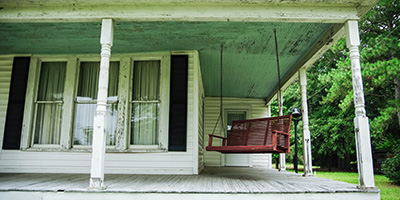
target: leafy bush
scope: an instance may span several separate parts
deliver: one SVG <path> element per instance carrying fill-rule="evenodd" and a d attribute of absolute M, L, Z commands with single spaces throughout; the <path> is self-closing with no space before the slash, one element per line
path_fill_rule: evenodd
<path fill-rule="evenodd" d="M 394 154 L 389 156 L 389 158 L 385 161 L 383 163 L 382 168 L 385 175 L 387 177 L 392 181 L 399 185 L 400 185 L 400 146 L 394 150 Z"/>

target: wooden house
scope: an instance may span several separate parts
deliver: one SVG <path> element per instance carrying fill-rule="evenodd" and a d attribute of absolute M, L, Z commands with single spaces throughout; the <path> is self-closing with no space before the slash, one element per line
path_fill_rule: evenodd
<path fill-rule="evenodd" d="M 312 195 L 316 198 L 341 198 L 378 199 L 379 191 L 374 186 L 368 119 L 365 114 L 358 48 L 359 36 L 357 21 L 376 4 L 377 0 L 247 0 L 119 0 L 115 1 L 93 0 L 1 0 L 0 5 L 0 171 L 0 197 L 18 198 L 31 192 L 33 198 L 65 198 L 81 196 L 86 199 L 102 199 L 101 194 L 113 194 L 125 200 L 131 195 L 139 195 L 143 198 L 175 199 L 194 198 L 209 198 L 214 193 L 222 198 L 260 198 L 256 194 L 291 198 L 295 195 L 306 200 Z M 306 95 L 306 70 L 343 35 L 346 36 L 352 62 L 356 117 L 355 124 L 360 180 L 359 189 L 333 189 L 287 190 L 233 190 L 206 190 L 181 190 L 177 189 L 165 190 L 116 190 L 104 180 L 104 174 L 116 176 L 109 181 L 127 177 L 138 180 L 137 185 L 146 185 L 146 176 L 152 177 L 153 183 L 162 182 L 149 174 L 165 177 L 193 177 L 191 184 L 222 184 L 212 183 L 200 175 L 202 171 L 210 176 L 225 173 L 219 167 L 232 166 L 261 167 L 264 171 L 271 167 L 271 154 L 225 154 L 205 151 L 209 133 L 225 135 L 227 131 L 219 123 L 229 125 L 232 120 L 270 117 L 270 103 L 279 98 L 279 94 L 299 77 L 302 91 L 303 129 L 305 164 L 304 179 L 297 177 L 292 180 L 310 180 L 318 186 L 318 180 L 312 178 L 311 148 Z M 22 186 L 55 174 L 71 175 L 75 181 L 84 174 L 91 174 L 84 179 L 90 182 L 84 188 L 72 190 L 41 186 L 34 189 Z M 284 153 L 281 157 L 281 169 L 286 170 Z M 68 184 L 60 175 L 58 185 Z M 223 108 L 220 113 L 220 100 L 222 88 Z M 214 129 L 219 113 L 223 118 Z M 276 174 L 271 176 L 275 181 L 281 178 Z M 255 184 L 251 177 L 248 184 Z M 133 176 L 141 174 L 143 179 Z M 19 173 L 29 173 L 25 177 Z"/>

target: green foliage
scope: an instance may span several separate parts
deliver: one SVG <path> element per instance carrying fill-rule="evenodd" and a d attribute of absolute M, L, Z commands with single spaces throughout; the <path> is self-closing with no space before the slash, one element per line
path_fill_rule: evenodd
<path fill-rule="evenodd" d="M 307 85 L 309 120 L 312 144 L 313 163 L 317 165 L 332 167 L 348 170 L 355 170 L 356 166 L 354 128 L 354 109 L 352 83 L 352 73 L 348 50 L 346 46 L 345 38 L 342 38 L 327 51 L 307 72 Z M 400 97 L 395 97 L 395 80 L 400 80 L 400 22 L 400 9 L 399 2 L 395 0 L 383 0 L 368 13 L 360 22 L 360 37 L 361 41 L 360 52 L 364 89 L 366 111 L 370 121 L 372 144 L 374 150 L 390 150 L 400 144 L 400 127 L 397 115 L 400 111 Z M 289 109 L 295 107 L 301 107 L 301 98 L 299 84 L 295 83 L 284 92 L 284 114 L 288 114 Z M 278 115 L 278 106 L 276 102 L 272 107 L 273 115 Z M 302 125 L 300 121 L 299 126 L 300 134 Z M 299 150 L 300 156 L 303 152 Z"/>
<path fill-rule="evenodd" d="M 400 185 L 400 145 L 398 149 L 397 147 L 392 156 L 391 154 L 387 160 L 383 162 L 382 168 L 385 175 L 387 177 L 392 181 L 397 184 Z"/>

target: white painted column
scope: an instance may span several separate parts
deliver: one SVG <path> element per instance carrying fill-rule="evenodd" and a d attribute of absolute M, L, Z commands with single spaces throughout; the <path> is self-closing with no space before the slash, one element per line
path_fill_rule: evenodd
<path fill-rule="evenodd" d="M 353 89 L 355 110 L 356 115 L 354 120 L 355 132 L 356 145 L 357 159 L 359 179 L 359 187 L 364 189 L 369 188 L 375 188 L 373 168 L 372 153 L 370 136 L 369 121 L 367 116 L 366 116 L 363 87 L 361 70 L 359 49 L 360 42 L 359 38 L 358 21 L 347 21 L 345 24 L 346 38 L 347 46 L 350 51 L 350 56 L 352 72 Z"/>
<path fill-rule="evenodd" d="M 265 157 L 267 160 L 267 165 L 269 169 L 272 169 L 272 153 L 267 153 Z M 267 117 L 271 117 L 272 116 L 271 111 L 271 104 L 268 104 L 266 109 L 266 113 Z"/>
<path fill-rule="evenodd" d="M 286 155 L 285 153 L 281 153 L 279 154 L 280 162 L 280 171 L 286 171 Z M 278 95 L 278 100 L 279 112 L 279 116 L 283 116 L 283 98 L 282 91 L 279 91 L 280 95 Z"/>
<path fill-rule="evenodd" d="M 308 106 L 307 101 L 307 84 L 306 69 L 302 67 L 299 71 L 300 87 L 301 91 L 302 107 L 302 113 L 303 135 L 303 144 L 304 166 L 304 176 L 312 176 L 312 165 L 311 144 L 311 138 L 309 128 Z"/>
<path fill-rule="evenodd" d="M 97 100 L 97 105 L 96 114 L 94 120 L 93 142 L 92 145 L 92 157 L 91 166 L 90 189 L 99 190 L 105 189 L 104 180 L 104 162 L 106 145 L 105 144 L 106 139 L 105 134 L 106 134 L 104 125 L 106 124 L 106 112 L 107 98 L 108 84 L 109 68 L 111 52 L 111 47 L 113 43 L 113 23 L 112 19 L 103 19 L 102 22 L 101 37 L 100 41 L 101 45 L 101 59 L 100 66 L 98 91 Z"/>
<path fill-rule="evenodd" d="M 271 115 L 271 106 L 269 103 L 266 108 L 266 117 L 271 117 L 272 113 Z"/>

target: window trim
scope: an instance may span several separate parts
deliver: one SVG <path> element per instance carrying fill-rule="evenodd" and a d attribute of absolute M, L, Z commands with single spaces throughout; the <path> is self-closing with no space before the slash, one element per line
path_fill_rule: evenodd
<path fill-rule="evenodd" d="M 21 140 L 21 149 L 33 148 L 35 149 L 48 148 L 50 149 L 55 148 L 60 148 L 62 145 L 62 139 L 63 131 L 61 122 L 60 140 L 60 144 L 34 144 L 34 139 L 37 114 L 37 109 L 39 101 L 37 99 L 39 87 L 40 77 L 41 72 L 42 68 L 42 63 L 47 62 L 66 62 L 66 70 L 68 66 L 68 59 L 59 57 L 38 57 L 32 56 L 31 59 L 28 77 L 28 81 L 24 113 L 23 126 Z M 64 83 L 64 94 L 67 87 L 67 83 Z M 65 104 L 65 95 L 62 102 L 63 107 Z M 61 121 L 65 117 L 63 112 L 61 116 Z M 29 119 L 25 119 L 27 115 L 30 115 Z M 64 81 L 66 82 L 67 74 Z M 30 124 L 27 127 L 26 124 Z M 28 84 L 31 82 L 32 84 Z"/>

